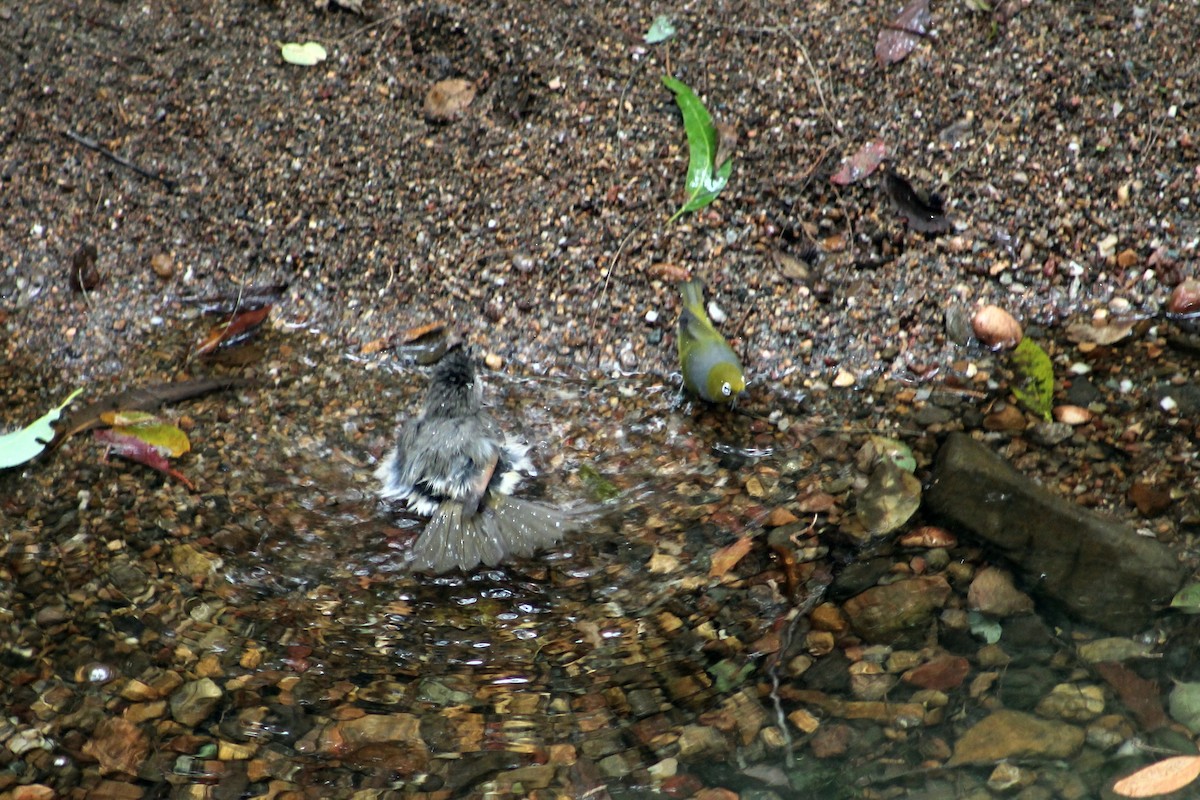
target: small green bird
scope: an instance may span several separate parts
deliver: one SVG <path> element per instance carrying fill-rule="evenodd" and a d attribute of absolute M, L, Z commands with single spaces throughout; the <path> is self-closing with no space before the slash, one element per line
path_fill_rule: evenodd
<path fill-rule="evenodd" d="M 679 317 L 677 338 L 683 379 L 687 389 L 703 399 L 712 403 L 733 404 L 746 385 L 741 363 L 732 349 L 712 324 L 704 307 L 702 283 L 696 279 L 680 283 L 683 306 Z"/>

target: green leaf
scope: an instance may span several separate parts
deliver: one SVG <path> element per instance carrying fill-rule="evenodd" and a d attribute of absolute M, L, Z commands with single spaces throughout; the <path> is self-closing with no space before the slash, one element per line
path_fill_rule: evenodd
<path fill-rule="evenodd" d="M 670 224 L 683 214 L 701 209 L 711 203 L 726 185 L 732 171 L 732 159 L 726 161 L 716 169 L 716 159 L 718 148 L 718 133 L 705 106 L 688 86 L 673 77 L 664 75 L 662 79 L 665 86 L 673 92 L 683 117 L 689 148 L 689 162 L 686 183 L 688 198 L 682 207 L 668 220 Z"/>
<path fill-rule="evenodd" d="M 1188 614 L 1196 614 L 1200 613 L 1200 583 L 1194 583 L 1186 586 L 1177 593 L 1171 601 L 1170 606 Z"/>
<path fill-rule="evenodd" d="M 310 41 L 303 44 L 295 43 L 279 43 L 281 54 L 284 60 L 289 63 L 302 66 L 312 66 L 326 59 L 327 53 L 324 47 L 319 43 Z"/>
<path fill-rule="evenodd" d="M 677 34 L 671 18 L 666 15 L 661 15 L 655 18 L 650 28 L 644 37 L 644 41 L 649 44 L 655 44 L 663 42 Z"/>
<path fill-rule="evenodd" d="M 1011 365 L 1016 375 L 1016 382 L 1011 388 L 1017 399 L 1024 407 L 1050 421 L 1054 386 L 1053 368 L 1049 357 L 1041 347 L 1029 338 L 1022 340 L 1011 353 Z"/>
<path fill-rule="evenodd" d="M 580 467 L 578 475 L 591 496 L 597 501 L 606 502 L 616 499 L 620 496 L 620 491 L 613 483 L 602 476 L 595 468 L 588 464 L 584 464 Z"/>
<path fill-rule="evenodd" d="M 59 417 L 63 409 L 75 399 L 84 389 L 80 388 L 74 391 L 62 404 L 48 412 L 26 428 L 0 437 L 0 469 L 10 468 L 27 462 L 43 452 L 55 433 L 52 425 Z"/>

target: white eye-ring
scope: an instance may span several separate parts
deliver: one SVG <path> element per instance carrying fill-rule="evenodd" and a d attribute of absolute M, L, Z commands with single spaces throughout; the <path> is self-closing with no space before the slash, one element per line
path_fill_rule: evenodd
<path fill-rule="evenodd" d="M 727 397 L 732 394 L 732 388 L 729 382 L 724 382 L 721 387 L 721 391 L 722 395 Z"/>

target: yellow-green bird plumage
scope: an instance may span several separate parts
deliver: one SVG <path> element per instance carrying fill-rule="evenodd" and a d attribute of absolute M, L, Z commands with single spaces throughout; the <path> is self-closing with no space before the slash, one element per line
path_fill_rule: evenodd
<path fill-rule="evenodd" d="M 680 283 L 683 306 L 679 318 L 677 339 L 683 379 L 687 389 L 708 402 L 728 404 L 733 403 L 746 386 L 742 366 L 737 356 L 710 320 L 704 306 L 702 285 L 697 279 Z"/>

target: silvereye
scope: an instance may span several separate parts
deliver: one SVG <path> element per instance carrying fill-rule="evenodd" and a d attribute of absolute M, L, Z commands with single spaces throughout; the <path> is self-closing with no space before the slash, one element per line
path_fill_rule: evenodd
<path fill-rule="evenodd" d="M 507 557 L 526 556 L 559 540 L 572 526 L 573 518 L 557 509 L 511 497 L 523 473 L 534 474 L 525 442 L 504 434 L 497 422 L 481 408 L 482 388 L 467 350 L 459 345 L 449 351 L 435 369 L 421 415 L 402 427 L 395 446 L 374 473 L 383 484 L 380 494 L 386 499 L 404 501 L 413 512 L 431 518 L 412 548 L 411 568 L 440 574 L 456 567 L 466 572 L 481 563 L 492 567 Z"/>
<path fill-rule="evenodd" d="M 702 399 L 715 403 L 732 404 L 745 387 L 745 380 L 741 364 L 737 356 L 711 322 L 704 307 L 702 284 L 695 279 L 680 284 L 683 304 L 678 323 L 678 345 L 683 379 L 687 388 Z"/>

